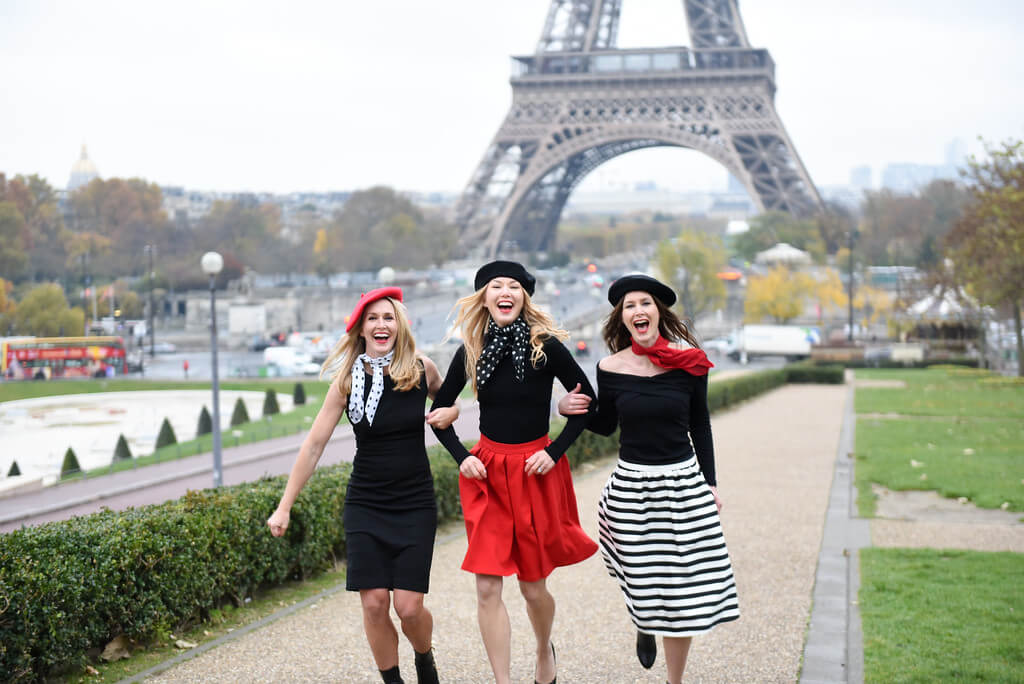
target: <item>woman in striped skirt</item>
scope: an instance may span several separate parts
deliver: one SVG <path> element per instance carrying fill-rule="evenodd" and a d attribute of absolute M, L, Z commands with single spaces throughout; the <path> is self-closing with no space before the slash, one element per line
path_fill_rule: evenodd
<path fill-rule="evenodd" d="M 613 309 L 604 327 L 603 336 L 612 354 L 598 362 L 598 410 L 588 426 L 597 433 L 610 434 L 620 427 L 620 459 L 603 492 L 599 505 L 600 548 L 608 571 L 620 583 L 629 613 L 638 630 L 637 653 L 643 667 L 651 668 L 656 656 L 656 635 L 662 636 L 669 684 L 681 682 L 692 637 L 739 616 L 737 595 L 731 566 L 719 519 L 720 501 L 717 491 L 707 396 L 707 372 L 712 365 L 682 321 L 669 308 L 677 299 L 671 288 L 646 275 L 620 277 L 608 290 Z"/>

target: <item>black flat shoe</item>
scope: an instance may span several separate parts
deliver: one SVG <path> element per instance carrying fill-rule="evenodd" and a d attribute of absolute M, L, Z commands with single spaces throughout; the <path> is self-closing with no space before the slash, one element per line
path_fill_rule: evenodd
<path fill-rule="evenodd" d="M 645 669 L 649 669 L 654 665 L 657 654 L 657 644 L 655 636 L 638 631 L 636 643 L 636 654 L 640 663 Z"/>
<path fill-rule="evenodd" d="M 438 675 L 432 649 L 432 648 L 425 653 L 414 652 L 415 667 L 416 671 L 418 684 L 439 684 Z"/>
<path fill-rule="evenodd" d="M 554 646 L 552 642 L 551 645 L 552 656 L 557 668 L 557 658 Z M 548 683 L 549 684 L 557 684 L 557 675 Z M 541 683 L 534 679 L 534 684 L 541 684 Z"/>

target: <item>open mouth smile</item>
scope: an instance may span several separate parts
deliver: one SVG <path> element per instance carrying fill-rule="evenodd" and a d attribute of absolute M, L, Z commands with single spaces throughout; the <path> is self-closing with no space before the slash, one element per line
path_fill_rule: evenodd
<path fill-rule="evenodd" d="M 497 309 L 503 313 L 511 313 L 514 308 L 514 303 L 507 301 L 497 302 Z"/>
<path fill-rule="evenodd" d="M 644 318 L 640 320 L 635 320 L 633 323 L 634 328 L 640 333 L 646 332 L 650 327 L 650 322 Z"/>

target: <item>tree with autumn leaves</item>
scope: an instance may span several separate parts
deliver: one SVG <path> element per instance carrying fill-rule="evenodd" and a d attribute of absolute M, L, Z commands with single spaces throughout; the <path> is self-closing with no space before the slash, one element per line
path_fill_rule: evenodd
<path fill-rule="evenodd" d="M 659 275 L 667 282 L 671 284 L 678 295 L 678 306 L 686 317 L 695 320 L 702 314 L 722 307 L 726 299 L 726 287 L 716 275 L 726 266 L 726 254 L 720 238 L 703 232 L 687 231 L 681 233 L 675 238 L 663 241 L 658 245 L 655 258 Z"/>
<path fill-rule="evenodd" d="M 982 303 L 1008 311 L 1014 322 L 1018 362 L 1018 375 L 1024 376 L 1024 340 L 1022 336 L 1022 306 L 1024 302 L 1024 141 L 1010 140 L 997 145 L 985 144 L 987 158 L 982 160 L 972 157 L 964 174 L 967 181 L 970 198 L 960 219 L 946 241 L 956 274 Z"/>

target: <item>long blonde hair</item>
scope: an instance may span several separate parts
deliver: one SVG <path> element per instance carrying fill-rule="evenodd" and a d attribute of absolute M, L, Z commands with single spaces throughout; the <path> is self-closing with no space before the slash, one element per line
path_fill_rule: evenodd
<path fill-rule="evenodd" d="M 394 309 L 397 326 L 394 348 L 394 356 L 388 370 L 397 391 L 405 391 L 419 387 L 420 373 L 415 342 L 404 305 L 399 301 L 389 297 L 382 297 L 391 303 Z M 358 357 L 365 352 L 365 340 L 361 334 L 366 313 L 368 307 L 364 307 L 363 312 L 357 324 L 345 335 L 336 344 L 321 367 L 320 377 L 328 376 L 332 382 L 340 375 L 339 389 L 344 397 L 351 393 L 351 371 Z"/>
<path fill-rule="evenodd" d="M 455 318 L 453 329 L 460 329 L 465 350 L 465 376 L 471 379 L 474 392 L 477 393 L 476 372 L 476 365 L 483 348 L 485 335 L 491 316 L 484 303 L 487 285 L 473 293 L 458 300 L 455 306 Z M 522 316 L 530 329 L 531 364 L 535 368 L 547 358 L 543 350 L 544 341 L 548 338 L 555 338 L 564 342 L 569 336 L 568 332 L 559 328 L 551 316 L 534 305 L 529 294 L 522 289 L 523 299 Z"/>

